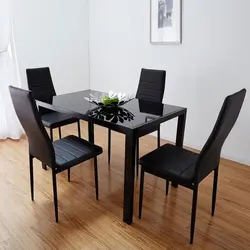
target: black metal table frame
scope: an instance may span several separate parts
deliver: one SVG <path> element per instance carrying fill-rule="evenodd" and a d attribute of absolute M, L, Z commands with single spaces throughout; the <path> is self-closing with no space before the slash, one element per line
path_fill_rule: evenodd
<path fill-rule="evenodd" d="M 184 108 L 167 116 L 163 116 L 145 123 L 140 126 L 130 128 L 105 121 L 89 117 L 86 115 L 65 110 L 50 104 L 39 101 L 36 101 L 38 106 L 50 109 L 56 111 L 69 113 L 78 118 L 83 120 L 88 121 L 88 131 L 89 141 L 94 143 L 94 124 L 109 128 L 117 132 L 123 133 L 126 137 L 125 150 L 125 157 L 124 180 L 124 192 L 123 215 L 123 221 L 128 224 L 130 224 L 133 222 L 134 190 L 135 168 L 135 147 L 137 139 L 141 130 L 146 130 L 151 131 L 151 129 L 157 127 L 162 123 L 173 119 L 178 117 L 177 129 L 176 138 L 176 146 L 183 147 L 183 144 L 185 128 L 187 110 L 188 109 Z"/>

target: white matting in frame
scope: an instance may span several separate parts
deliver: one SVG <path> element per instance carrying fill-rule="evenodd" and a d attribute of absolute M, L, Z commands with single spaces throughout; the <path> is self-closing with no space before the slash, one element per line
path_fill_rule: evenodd
<path fill-rule="evenodd" d="M 156 44 L 180 44 L 182 41 L 182 0 L 150 0 L 150 39 L 151 43 Z"/>

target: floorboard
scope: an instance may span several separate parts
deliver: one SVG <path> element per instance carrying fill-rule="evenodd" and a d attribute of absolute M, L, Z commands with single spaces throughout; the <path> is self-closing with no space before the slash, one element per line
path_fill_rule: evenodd
<path fill-rule="evenodd" d="M 51 170 L 43 171 L 40 162 L 35 161 L 35 202 L 30 200 L 28 157 L 28 143 L 25 137 L 18 141 L 0 141 L 0 249 L 34 250 L 39 249 L 68 249 L 72 250 L 87 249 L 144 249 L 157 250 L 164 249 L 241 250 L 250 250 L 250 167 L 237 163 L 222 159 L 219 173 L 218 194 L 215 216 L 211 218 L 212 175 L 201 183 L 199 191 L 195 237 L 193 246 L 189 245 L 189 230 L 192 195 L 190 190 L 180 187 L 176 189 L 171 187 L 168 196 L 165 196 L 165 182 L 158 178 L 146 174 L 142 220 L 138 220 L 138 200 L 139 178 L 135 183 L 134 223 L 130 226 L 122 222 L 124 155 L 125 136 L 112 131 L 112 151 L 111 166 L 109 167 L 107 161 L 107 129 L 95 126 L 96 143 L 103 147 L 104 153 L 98 158 L 99 168 L 99 201 L 95 201 L 94 177 L 92 161 L 81 164 L 72 169 L 71 183 L 67 182 L 66 172 L 58 175 L 59 224 L 55 223 L 53 206 Z M 156 138 L 152 136 L 146 136 L 140 139 L 140 154 L 142 155 L 156 148 L 157 142 Z M 70 125 L 62 129 L 62 135 L 77 134 L 76 126 Z M 81 121 L 82 137 L 87 138 L 87 124 Z M 58 138 L 57 131 L 54 138 Z M 162 144 L 166 141 L 162 140 Z"/>

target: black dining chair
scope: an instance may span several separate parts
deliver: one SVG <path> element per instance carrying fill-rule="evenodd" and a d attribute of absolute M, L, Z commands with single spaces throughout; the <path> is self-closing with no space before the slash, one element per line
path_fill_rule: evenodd
<path fill-rule="evenodd" d="M 199 154 L 170 144 L 166 144 L 161 147 L 142 157 L 139 161 L 141 168 L 140 190 L 139 205 L 139 218 L 141 218 L 142 212 L 143 191 L 144 181 L 144 173 L 146 172 L 166 180 L 166 194 L 168 194 L 169 181 L 176 183 L 193 190 L 193 197 L 191 221 L 191 225 L 190 244 L 192 244 L 194 236 L 196 214 L 197 200 L 199 183 L 212 172 L 214 172 L 212 203 L 212 216 L 214 216 L 216 199 L 218 175 L 221 150 L 224 143 L 235 123 L 238 117 L 247 91 L 243 89 L 240 91 L 227 97 L 224 102 L 213 130 L 205 145 Z"/>
<path fill-rule="evenodd" d="M 142 68 L 141 72 L 138 89 L 137 88 L 136 98 L 140 100 L 151 102 L 160 103 L 162 103 L 163 98 L 165 89 L 166 71 L 162 70 L 146 69 Z M 155 127 L 149 131 L 141 131 L 137 138 L 136 149 L 136 160 L 137 158 L 136 171 L 138 177 L 138 170 L 139 148 L 139 138 L 150 133 L 157 131 L 157 143 L 159 148 L 160 146 L 160 126 Z M 110 165 L 111 153 L 111 129 L 109 129 L 108 132 L 108 162 Z"/>
<path fill-rule="evenodd" d="M 97 156 L 102 153 L 102 148 L 78 137 L 71 135 L 59 140 L 52 142 L 49 137 L 41 120 L 41 116 L 38 111 L 34 97 L 31 91 L 25 90 L 11 86 L 9 88 L 13 104 L 17 115 L 21 123 L 28 138 L 29 146 L 30 183 L 31 191 L 31 199 L 34 200 L 34 189 L 33 166 L 33 159 L 35 158 L 45 164 L 52 169 L 53 190 L 55 214 L 56 222 L 58 222 L 58 206 L 57 191 L 56 174 L 68 169 L 68 181 L 70 181 L 70 169 L 76 165 L 92 158 L 94 158 L 94 170 L 95 178 L 96 198 L 98 201 L 98 183 Z"/>
<path fill-rule="evenodd" d="M 43 68 L 38 68 L 26 69 L 27 80 L 28 84 L 28 88 L 33 92 L 35 99 L 43 102 L 52 103 L 53 98 L 56 94 L 51 75 L 50 70 L 47 66 Z M 58 128 L 59 134 L 59 138 L 62 139 L 61 127 L 67 125 L 74 123 L 77 123 L 78 132 L 78 136 L 81 137 L 80 124 L 80 120 L 68 114 L 57 112 L 41 107 L 39 107 L 39 111 L 41 115 L 42 123 L 43 121 L 44 126 L 50 129 L 50 137 L 53 142 L 53 129 Z"/>

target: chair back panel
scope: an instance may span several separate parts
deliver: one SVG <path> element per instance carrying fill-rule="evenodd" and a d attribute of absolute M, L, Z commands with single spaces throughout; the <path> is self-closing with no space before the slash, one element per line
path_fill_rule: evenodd
<path fill-rule="evenodd" d="M 50 70 L 48 67 L 43 67 L 45 68 L 40 68 L 26 69 L 27 80 L 28 84 L 28 88 L 32 91 L 34 96 L 36 100 L 38 100 L 52 104 L 53 96 L 57 95 L 56 94 L 53 84 L 51 75 Z M 48 113 L 53 111 L 46 109 L 42 107 L 39 107 L 39 112 L 42 114 Z"/>
<path fill-rule="evenodd" d="M 52 167 L 55 161 L 55 155 L 53 146 L 51 141 L 42 123 L 40 114 L 39 114 L 33 95 L 31 91 L 25 90 L 11 86 L 9 88 L 14 108 L 28 138 L 29 144 L 29 151 L 32 156 L 38 159 L 47 165 Z"/>
<path fill-rule="evenodd" d="M 203 148 L 200 154 L 196 167 L 196 180 L 200 181 L 216 168 L 218 167 L 220 159 L 221 151 L 223 145 L 225 141 L 233 127 L 239 115 L 241 108 L 243 104 L 246 93 L 246 89 L 242 89 L 242 90 L 232 95 L 227 96 L 224 101 L 223 105 L 220 112 L 213 130 L 211 134 Z"/>
<path fill-rule="evenodd" d="M 166 71 L 162 70 L 144 69 L 142 69 L 141 72 L 139 84 L 136 96 L 137 99 L 154 102 L 161 103 L 162 103 L 163 98 L 165 89 Z"/>

